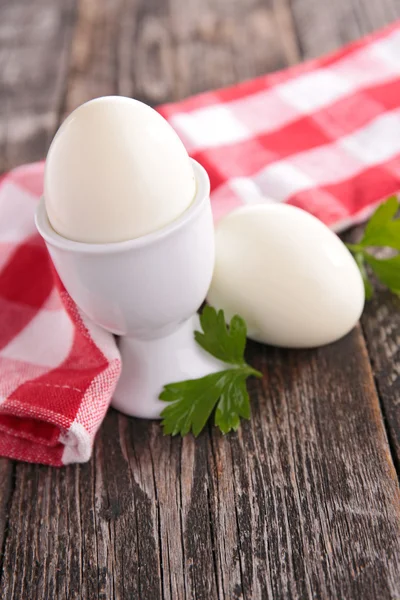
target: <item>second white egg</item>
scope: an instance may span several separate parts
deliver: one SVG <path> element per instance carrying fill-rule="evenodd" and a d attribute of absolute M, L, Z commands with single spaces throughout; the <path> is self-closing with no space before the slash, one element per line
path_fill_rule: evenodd
<path fill-rule="evenodd" d="M 237 313 L 247 321 L 249 337 L 258 341 L 283 347 L 315 347 L 335 341 L 349 332 L 360 318 L 364 304 L 364 287 L 357 265 L 348 250 L 338 237 L 316 218 L 300 209 L 286 205 L 272 204 L 246 207 L 235 210 L 220 221 L 216 231 L 216 263 L 208 300 L 211 305 L 224 310 L 227 320 Z"/>

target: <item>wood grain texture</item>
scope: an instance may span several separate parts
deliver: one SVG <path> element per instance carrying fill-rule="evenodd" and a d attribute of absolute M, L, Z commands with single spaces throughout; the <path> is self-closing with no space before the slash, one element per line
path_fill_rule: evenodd
<path fill-rule="evenodd" d="M 84 101 L 102 94 L 117 93 L 142 99 L 152 105 L 181 98 L 190 94 L 218 87 L 284 67 L 298 60 L 297 44 L 293 35 L 293 26 L 287 2 L 275 0 L 273 4 L 261 0 L 233 0 L 228 3 L 224 0 L 184 0 L 170 0 L 166 2 L 142 0 L 79 0 L 78 19 L 74 34 L 65 112 L 67 113 Z"/>
<path fill-rule="evenodd" d="M 398 473 L 400 473 L 400 302 L 399 298 L 386 291 L 378 289 L 373 299 L 367 303 L 362 319 L 362 325 L 368 348 L 370 358 L 373 368 L 376 386 L 381 402 L 391 447 Z"/>
<path fill-rule="evenodd" d="M 302 58 L 312 58 L 333 50 L 341 46 L 390 23 L 400 17 L 400 2 L 396 0 L 338 0 L 321 2 L 320 0 L 290 0 L 297 38 Z"/>
<path fill-rule="evenodd" d="M 75 0 L 17 0 L 10 2 L 0 2 L 0 172 L 24 162 L 41 159 L 45 153 L 59 121 L 59 113 L 63 103 L 72 27 L 74 18 Z"/>
<path fill-rule="evenodd" d="M 382 286 L 367 266 L 374 289 L 374 294 L 372 299 L 366 303 L 361 320 L 362 329 L 365 338 L 376 386 L 387 431 L 390 446 L 397 473 L 400 478 L 400 334 L 400 301 L 398 297 L 392 294 Z M 348 241 L 355 243 L 361 239 L 363 227 L 359 226 L 350 231 L 345 233 L 344 238 Z M 375 249 L 374 254 L 381 259 L 390 256 L 390 249 Z"/>
<path fill-rule="evenodd" d="M 1 562 L 3 555 L 3 545 L 6 535 L 6 529 L 9 517 L 9 504 L 11 501 L 13 489 L 13 473 L 14 467 L 12 461 L 5 458 L 0 458 L 0 554 L 0 572 L 1 570 Z"/>
<path fill-rule="evenodd" d="M 131 419 L 110 410 L 99 434 L 91 462 L 59 469 L 0 461 L 0 535 L 3 539 L 0 599 L 136 599 L 140 600 L 245 599 L 398 599 L 400 595 L 400 513 L 398 484 L 382 418 L 377 390 L 386 415 L 397 414 L 398 384 L 397 318 L 390 299 L 380 295 L 377 304 L 368 305 L 362 324 L 372 361 L 373 373 L 360 327 L 336 345 L 313 351 L 285 351 L 251 344 L 248 359 L 265 374 L 263 381 L 251 381 L 253 417 L 237 434 L 224 437 L 210 427 L 196 440 L 163 438 L 158 424 Z M 79 0 L 76 10 L 71 0 L 52 3 L 48 14 L 59 15 L 38 41 L 36 11 L 46 20 L 45 0 L 30 4 L 21 0 L 6 4 L 0 0 L 0 68 L 10 53 L 20 81 L 29 81 L 33 58 L 45 64 L 46 76 L 39 68 L 33 102 L 6 77 L 0 76 L 0 158 L 7 167 L 43 153 L 58 119 L 84 101 L 99 95 L 114 93 L 132 95 L 154 104 L 231 83 L 297 62 L 303 56 L 319 54 L 396 16 L 396 0 L 323 1 L 283 0 Z M 7 33 L 22 25 L 29 60 Z M 29 114 L 29 127 L 4 134 L 10 114 L 15 121 Z M 396 415 L 389 423 L 391 444 L 400 430 Z"/>
<path fill-rule="evenodd" d="M 224 599 L 399 598 L 400 559 L 400 511 L 397 481 L 389 451 L 364 343 L 358 329 L 341 342 L 323 350 L 292 352 L 251 345 L 249 359 L 264 372 L 264 380 L 251 382 L 253 417 L 237 434 L 224 437 L 210 428 L 196 440 L 163 438 L 158 424 L 129 419 L 111 410 L 99 435 L 93 460 L 85 465 L 58 469 L 17 464 L 0 592 L 0 598 L 36 598 L 57 598 Z"/>

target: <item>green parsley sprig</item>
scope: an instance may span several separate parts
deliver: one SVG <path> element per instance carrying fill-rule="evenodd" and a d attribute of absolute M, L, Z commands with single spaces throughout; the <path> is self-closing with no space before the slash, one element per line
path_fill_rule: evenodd
<path fill-rule="evenodd" d="M 186 435 L 191 431 L 197 437 L 215 409 L 214 423 L 225 434 L 239 427 L 241 418 L 249 419 L 251 414 L 249 397 L 246 385 L 246 381 L 249 376 L 262 377 L 261 373 L 247 364 L 244 357 L 247 331 L 245 321 L 239 316 L 233 316 L 228 329 L 226 325 L 223 310 L 218 311 L 207 305 L 203 310 L 199 320 L 203 331 L 195 331 L 195 340 L 205 350 L 218 359 L 227 364 L 227 368 L 198 379 L 183 381 L 166 385 L 159 397 L 170 404 L 161 412 L 164 435 Z"/>
<path fill-rule="evenodd" d="M 366 298 L 369 299 L 373 296 L 373 288 L 368 276 L 366 265 L 370 267 L 381 282 L 395 294 L 400 294 L 400 254 L 384 259 L 379 259 L 373 256 L 368 249 L 372 247 L 387 247 L 400 252 L 400 219 L 394 219 L 399 208 L 399 204 L 396 196 L 392 196 L 387 201 L 380 205 L 370 219 L 366 226 L 362 239 L 356 244 L 346 244 L 348 248 L 352 253 L 360 270 L 364 283 Z"/>

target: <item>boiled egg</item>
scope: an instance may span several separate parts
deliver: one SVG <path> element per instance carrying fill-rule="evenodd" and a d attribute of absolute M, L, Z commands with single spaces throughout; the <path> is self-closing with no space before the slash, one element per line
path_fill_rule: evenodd
<path fill-rule="evenodd" d="M 95 99 L 82 105 L 69 115 L 56 134 L 48 152 L 45 169 L 44 200 L 49 221 L 56 232 L 71 240 L 89 243 L 110 243 L 137 238 L 158 230 L 176 220 L 192 204 L 196 189 L 195 177 L 186 149 L 176 133 L 163 117 L 147 105 L 131 98 L 110 96 Z"/>
<path fill-rule="evenodd" d="M 303 348 L 320 346 L 337 340 L 349 332 L 358 321 L 364 307 L 364 291 L 363 282 L 357 266 L 349 251 L 339 238 L 320 221 L 310 214 L 298 208 L 286 205 L 270 204 L 242 207 L 225 216 L 219 223 L 216 230 L 216 262 L 211 286 L 207 298 L 209 303 L 219 309 L 223 309 L 228 320 L 235 314 L 241 315 L 247 322 L 249 338 L 277 346 Z"/>

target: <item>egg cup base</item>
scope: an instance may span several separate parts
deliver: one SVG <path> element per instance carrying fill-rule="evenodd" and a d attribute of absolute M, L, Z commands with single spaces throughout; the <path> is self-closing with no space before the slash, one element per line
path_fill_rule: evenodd
<path fill-rule="evenodd" d="M 195 379 L 219 371 L 221 367 L 221 362 L 215 359 L 198 345 L 194 338 L 194 331 L 200 329 L 199 316 L 196 314 L 183 323 L 172 333 L 163 337 L 149 340 L 142 340 L 127 336 L 120 337 L 120 350 L 122 358 L 122 372 L 115 391 L 111 405 L 116 409 L 130 416 L 148 419 L 158 419 L 168 403 L 162 401 L 158 398 L 165 385 L 189 379 Z"/>

